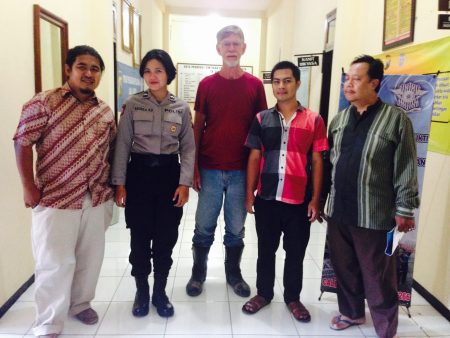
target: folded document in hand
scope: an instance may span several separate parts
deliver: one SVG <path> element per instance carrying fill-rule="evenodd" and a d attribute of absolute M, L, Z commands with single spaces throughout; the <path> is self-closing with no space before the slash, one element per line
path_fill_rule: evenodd
<path fill-rule="evenodd" d="M 387 233 L 387 243 L 386 247 L 385 252 L 386 255 L 391 256 L 395 251 L 398 245 L 400 240 L 403 236 L 405 232 L 399 232 L 398 230 L 398 226 L 395 226 L 392 230 Z"/>

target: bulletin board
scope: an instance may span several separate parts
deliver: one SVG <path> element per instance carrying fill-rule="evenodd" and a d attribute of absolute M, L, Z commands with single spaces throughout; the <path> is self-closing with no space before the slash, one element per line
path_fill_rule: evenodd
<path fill-rule="evenodd" d="M 190 103 L 194 103 L 199 82 L 205 77 L 213 74 L 221 70 L 222 65 L 204 64 L 182 63 L 177 63 L 177 96 L 183 100 Z M 243 70 L 253 75 L 253 66 L 240 66 Z"/>

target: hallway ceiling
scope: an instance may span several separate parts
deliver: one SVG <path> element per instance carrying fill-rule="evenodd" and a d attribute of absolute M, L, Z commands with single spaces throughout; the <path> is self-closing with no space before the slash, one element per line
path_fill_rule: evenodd
<path fill-rule="evenodd" d="M 270 5 L 274 0 L 163 0 L 166 6 L 182 8 L 197 9 L 231 10 L 259 11 L 265 11 Z"/>

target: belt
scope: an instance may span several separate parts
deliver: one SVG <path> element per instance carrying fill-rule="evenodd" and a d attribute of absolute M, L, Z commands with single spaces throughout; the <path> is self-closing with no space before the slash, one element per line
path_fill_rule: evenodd
<path fill-rule="evenodd" d="M 152 154 L 147 154 L 131 153 L 131 163 L 135 163 L 147 167 L 165 167 L 173 165 L 174 163 L 178 163 L 178 154 L 162 154 L 158 155 Z"/>

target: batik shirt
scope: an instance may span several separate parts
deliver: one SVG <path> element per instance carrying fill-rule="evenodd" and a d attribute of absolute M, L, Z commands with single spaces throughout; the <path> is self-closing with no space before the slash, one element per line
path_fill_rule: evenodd
<path fill-rule="evenodd" d="M 107 104 L 94 96 L 83 103 L 71 94 L 70 88 L 66 83 L 62 87 L 39 93 L 23 106 L 19 124 L 13 139 L 18 144 L 25 146 L 35 145 L 37 155 L 36 164 L 35 182 L 42 195 L 39 205 L 59 209 L 81 209 L 83 200 L 87 192 L 91 193 L 93 206 L 97 206 L 113 197 L 113 192 L 110 182 L 110 159 L 111 145 L 114 139 L 116 131 L 114 114 Z"/>

